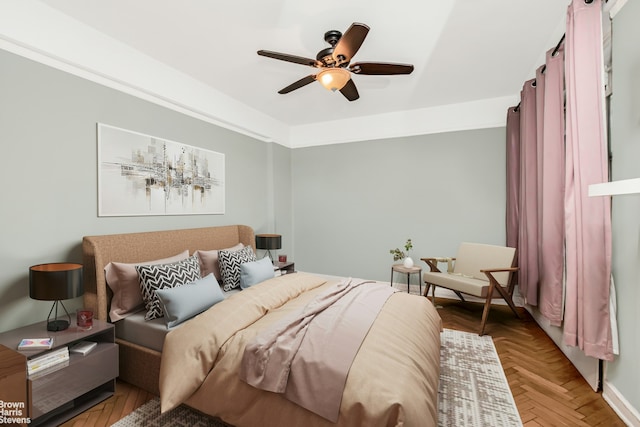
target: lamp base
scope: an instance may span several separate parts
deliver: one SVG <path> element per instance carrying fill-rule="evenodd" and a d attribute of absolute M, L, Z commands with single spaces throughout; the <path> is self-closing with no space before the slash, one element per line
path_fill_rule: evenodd
<path fill-rule="evenodd" d="M 52 320 L 54 321 L 49 321 L 47 324 L 47 330 L 50 331 L 61 331 L 67 329 L 69 326 L 69 322 L 65 320 Z"/>
<path fill-rule="evenodd" d="M 47 318 L 47 331 L 61 331 L 66 329 L 70 326 L 71 318 L 62 301 L 56 300 L 53 304 L 51 309 Z M 59 303 L 65 311 L 68 320 L 62 320 L 58 319 L 58 311 L 57 308 Z M 55 308 L 55 313 L 52 321 L 51 319 L 51 314 L 54 310 Z"/>
<path fill-rule="evenodd" d="M 273 265 L 274 261 L 273 257 L 269 249 L 267 249 L 265 254 L 264 257 L 267 257 L 268 256 L 272 263 Z"/>

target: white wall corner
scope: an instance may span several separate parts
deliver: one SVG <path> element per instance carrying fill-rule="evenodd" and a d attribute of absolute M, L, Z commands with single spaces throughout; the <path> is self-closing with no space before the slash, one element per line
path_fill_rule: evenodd
<path fill-rule="evenodd" d="M 603 382 L 603 390 L 602 395 L 604 399 L 622 420 L 627 426 L 640 427 L 640 414 L 624 397 L 614 386 L 605 379 Z"/>

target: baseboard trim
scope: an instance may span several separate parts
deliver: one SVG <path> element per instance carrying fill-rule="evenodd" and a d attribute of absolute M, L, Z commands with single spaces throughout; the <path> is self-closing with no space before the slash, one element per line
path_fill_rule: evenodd
<path fill-rule="evenodd" d="M 640 413 L 634 408 L 631 405 L 618 390 L 605 379 L 603 383 L 603 388 L 602 395 L 604 399 L 622 420 L 627 426 L 640 427 Z"/>

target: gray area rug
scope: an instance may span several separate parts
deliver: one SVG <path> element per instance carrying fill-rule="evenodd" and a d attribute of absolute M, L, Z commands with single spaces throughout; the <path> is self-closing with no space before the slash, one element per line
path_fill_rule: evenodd
<path fill-rule="evenodd" d="M 477 334 L 444 329 L 441 335 L 441 366 L 439 392 L 439 426 L 523 426 L 504 372 L 492 340 L 490 336 L 478 336 Z"/>
<path fill-rule="evenodd" d="M 137 427 L 141 426 L 156 427 L 229 427 L 228 425 L 220 421 L 211 418 L 185 406 L 180 406 L 169 412 L 164 414 L 160 414 L 160 405 L 159 398 L 155 398 L 140 407 L 130 414 L 111 426 L 113 427 Z"/>
<path fill-rule="evenodd" d="M 452 426 L 458 427 L 467 426 L 490 426 L 494 427 L 505 426 L 522 426 L 516 406 L 491 337 L 445 329 L 441 334 L 441 366 L 439 396 L 439 427 Z M 140 426 L 159 427 L 180 427 L 184 426 L 209 427 L 229 427 L 218 420 L 214 420 L 183 405 L 165 414 L 160 414 L 159 400 L 155 398 L 142 406 L 126 417 L 117 422 L 113 427 L 136 427 Z"/>

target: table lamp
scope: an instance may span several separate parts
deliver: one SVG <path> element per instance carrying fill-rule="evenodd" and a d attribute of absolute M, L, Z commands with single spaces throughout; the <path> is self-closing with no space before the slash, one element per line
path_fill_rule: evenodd
<path fill-rule="evenodd" d="M 31 266 L 29 270 L 30 298 L 38 300 L 54 301 L 47 319 L 47 331 L 59 331 L 67 329 L 71 321 L 71 317 L 62 302 L 62 300 L 75 298 L 83 295 L 83 267 L 81 264 L 69 263 L 51 263 Z M 61 305 L 69 320 L 58 319 L 58 305 Z M 51 319 L 52 312 L 54 312 L 54 317 Z"/>
<path fill-rule="evenodd" d="M 277 234 L 257 234 L 256 237 L 256 248 L 258 249 L 267 250 L 266 257 L 267 254 L 273 263 L 273 258 L 270 251 L 282 248 L 281 247 L 281 235 Z"/>

